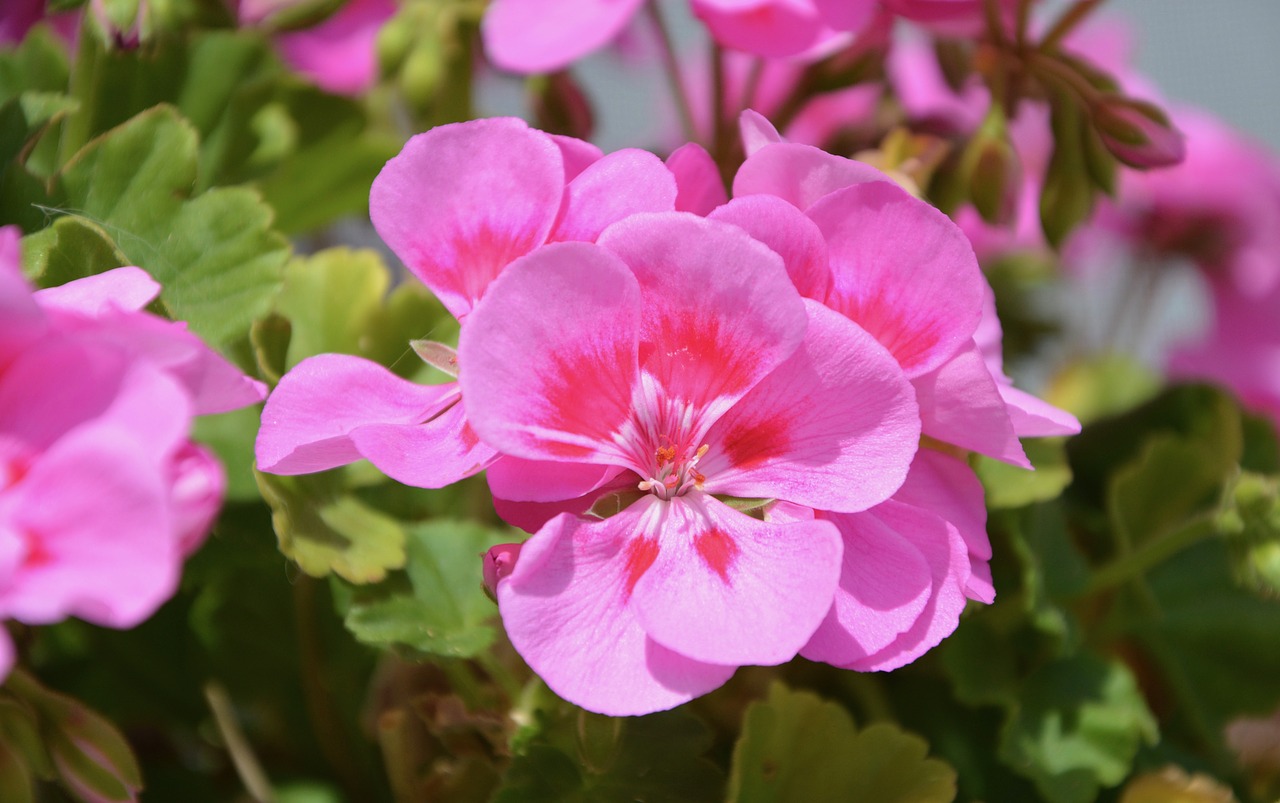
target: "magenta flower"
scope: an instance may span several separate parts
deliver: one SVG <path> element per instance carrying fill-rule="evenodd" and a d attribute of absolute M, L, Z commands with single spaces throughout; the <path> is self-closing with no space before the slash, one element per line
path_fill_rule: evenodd
<path fill-rule="evenodd" d="M 596 244 L 549 245 L 514 263 L 495 283 L 464 328 L 459 351 L 470 415 L 480 436 L 502 452 L 538 462 L 546 476 L 528 475 L 527 491 L 553 501 L 558 471 L 580 472 L 584 463 L 612 474 L 638 500 L 601 522 L 564 514 L 552 519 L 524 544 L 514 568 L 496 587 L 504 623 L 516 649 L 557 693 L 590 709 L 619 716 L 668 708 L 721 685 L 739 664 L 776 664 L 795 656 L 830 609 L 839 574 L 841 542 L 836 526 L 824 521 L 761 521 L 730 508 L 715 495 L 772 498 L 829 510 L 861 511 L 887 498 L 900 486 L 918 442 L 919 423 L 910 388 L 891 356 L 860 328 L 796 293 L 777 255 L 736 227 L 680 213 L 636 215 L 607 228 Z"/>
<path fill-rule="evenodd" d="M 312 27 L 275 36 L 275 44 L 282 58 L 294 69 L 328 92 L 352 95 L 366 91 L 376 82 L 378 71 L 376 40 L 382 27 L 395 13 L 397 7 L 394 0 L 350 0 L 335 13 Z M 242 19 L 250 3 L 241 6 Z"/>
<path fill-rule="evenodd" d="M 0 230 L 0 616 L 38 625 L 76 616 L 109 627 L 134 627 L 174 593 L 183 557 L 200 544 L 219 506 L 225 482 L 220 465 L 189 437 L 192 414 L 228 411 L 262 399 L 264 389 L 203 345 L 181 325 L 141 312 L 160 288 L 139 268 L 122 268 L 33 294 L 18 269 L 16 229 Z M 0 675 L 6 674 L 12 661 L 12 648 L 5 643 Z"/>
<path fill-rule="evenodd" d="M 471 309 L 509 263 L 548 242 L 595 239 L 607 225 L 634 212 L 673 210 L 677 191 L 673 176 L 656 156 L 635 149 L 604 155 L 588 143 L 535 131 L 516 119 L 488 119 L 439 127 L 410 140 L 374 181 L 370 204 L 373 223 L 387 244 L 465 326 Z M 330 354 L 306 359 L 284 376 L 266 404 L 256 447 L 258 467 L 274 474 L 297 474 L 323 470 L 364 458 L 398 481 L 421 487 L 439 488 L 482 470 L 498 458 L 497 451 L 477 438 L 467 419 L 458 382 L 424 387 L 401 379 L 383 367 L 354 356 Z M 463 365 L 448 365 L 449 350 L 441 346 L 442 367 L 457 376 Z"/>

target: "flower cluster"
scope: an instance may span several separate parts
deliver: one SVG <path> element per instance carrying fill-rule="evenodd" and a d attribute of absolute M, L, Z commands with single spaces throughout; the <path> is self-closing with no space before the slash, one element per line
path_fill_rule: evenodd
<path fill-rule="evenodd" d="M 129 266 L 33 293 L 19 269 L 17 230 L 0 228 L 0 617 L 38 626 L 74 616 L 108 627 L 127 628 L 140 623 L 175 592 L 183 559 L 201 544 L 221 503 L 225 482 L 221 466 L 209 451 L 189 439 L 193 416 L 233 410 L 261 400 L 266 390 L 206 347 L 182 325 L 143 312 L 160 288 L 144 271 Z M 15 657 L 7 637 L 0 639 L 0 678 L 7 674 Z"/>
<path fill-rule="evenodd" d="M 600 713 L 635 714 L 667 708 L 718 687 L 742 664 L 780 664 L 797 654 L 858 670 L 892 669 L 916 658 L 952 631 L 967 600 L 992 601 L 982 488 L 960 455 L 970 450 L 1026 467 L 1018 435 L 1067 434 L 1079 429 L 1073 418 L 1015 389 L 1000 370 L 999 333 L 988 290 L 966 238 L 946 217 L 871 167 L 757 130 L 728 200 L 705 151 L 688 145 L 665 164 L 642 150 L 603 154 L 576 140 L 542 134 L 513 119 L 446 125 L 412 139 L 374 182 L 370 213 L 384 240 L 462 323 L 457 353 L 439 343 L 419 351 L 458 382 L 420 387 L 358 357 L 325 354 L 305 361 L 284 377 L 266 404 L 256 450 L 261 470 L 287 474 L 317 471 L 364 457 L 399 481 L 437 488 L 485 468 L 499 514 L 534 534 L 520 547 L 500 548 L 485 563 L 508 634 L 524 658 L 561 696 Z"/>

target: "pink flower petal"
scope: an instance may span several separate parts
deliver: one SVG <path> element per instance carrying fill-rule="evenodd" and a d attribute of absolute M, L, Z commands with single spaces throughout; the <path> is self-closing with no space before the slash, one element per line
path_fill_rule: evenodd
<path fill-rule="evenodd" d="M 632 214 L 643 212 L 674 211 L 677 192 L 675 178 L 660 160 L 651 153 L 635 149 L 624 149 L 605 156 L 582 171 L 565 189 L 565 197 L 560 217 L 549 236 L 549 241 L 594 241 L 607 226 Z"/>
<path fill-rule="evenodd" d="M 668 397 L 689 403 L 709 424 L 794 351 L 802 339 L 806 323 L 805 308 L 776 254 L 735 226 L 680 213 L 636 215 L 609 227 L 598 241 L 629 264 L 640 284 L 642 321 L 639 356 L 641 367 L 657 381 Z"/>
<path fill-rule="evenodd" d="M 800 653 L 809 659 L 842 666 L 883 650 L 913 626 L 925 608 L 933 591 L 933 579 L 928 562 L 914 545 L 877 517 L 877 509 L 855 514 L 823 514 L 824 519 L 836 525 L 843 540 L 843 557 L 840 577 L 833 603 L 824 620 Z M 937 536 L 944 527 L 936 517 L 919 515 L 919 524 Z"/>
<path fill-rule="evenodd" d="M 323 354 L 303 360 L 283 377 L 265 405 L 255 449 L 258 468 L 271 473 L 290 475 L 330 469 L 364 457 L 351 437 L 354 431 L 368 425 L 391 425 L 412 426 L 424 423 L 458 401 L 457 383 L 427 386 L 403 380 L 378 364 L 351 355 Z"/>
<path fill-rule="evenodd" d="M 765 195 L 754 195 L 735 199 L 708 214 L 709 219 L 730 223 L 739 227 L 781 256 L 791 280 L 802 296 L 819 300 L 825 299 L 830 282 L 830 271 L 826 242 L 816 224 L 793 206 L 777 197 Z"/>
<path fill-rule="evenodd" d="M 675 209 L 705 216 L 727 201 L 728 197 L 717 167 L 708 152 L 697 143 L 688 143 L 678 148 L 669 155 L 665 163 L 674 177 L 678 188 Z"/>
<path fill-rule="evenodd" d="M 196 443 L 186 443 L 171 460 L 168 483 L 172 528 L 183 556 L 191 555 L 203 542 L 219 512 L 226 488 L 226 478 L 222 465 L 208 449 Z"/>
<path fill-rule="evenodd" d="M 1080 422 L 1074 415 L 1009 384 L 998 382 L 998 391 L 1005 402 L 1014 432 L 1019 437 L 1042 437 L 1065 436 L 1077 434 L 1081 431 Z"/>
<path fill-rule="evenodd" d="M 888 182 L 874 182 L 846 188 L 825 197 L 808 211 L 826 237 L 830 252 L 833 282 L 827 303 L 864 327 L 893 353 L 912 379 L 934 369 L 968 345 L 981 317 L 985 283 L 967 238 L 948 218 L 936 209 Z"/>
<path fill-rule="evenodd" d="M 986 603 L 993 602 L 995 594 L 987 564 L 993 554 L 986 530 L 987 514 L 981 482 L 967 463 L 933 449 L 923 448 L 918 451 L 905 482 L 894 496 L 894 501 L 932 512 L 954 527 L 966 543 L 973 572 L 964 589 L 968 597 Z M 979 576 L 979 567 L 986 571 Z"/>
<path fill-rule="evenodd" d="M 575 0 L 569 8 L 560 0 L 495 0 L 488 8 L 482 22 L 481 32 L 488 57 L 499 68 L 519 73 L 542 73 L 557 70 L 610 42 L 624 27 L 641 5 L 641 0 Z"/>
<path fill-rule="evenodd" d="M 920 422 L 913 391 L 892 356 L 862 329 L 816 302 L 806 301 L 810 320 L 803 344 L 790 359 L 763 380 L 716 424 L 706 436 L 710 449 L 700 467 L 707 477 L 706 491 L 744 497 L 778 498 L 824 510 L 860 511 L 888 499 L 901 484 L 919 444 Z"/>
<path fill-rule="evenodd" d="M 673 707 L 721 686 L 733 673 L 734 667 L 699 662 L 667 649 L 648 637 L 638 623 L 631 596 L 637 575 L 653 557 L 638 529 L 641 512 L 657 501 L 652 497 L 603 522 L 586 521 L 565 515 L 557 517 L 524 544 L 514 572 L 498 584 L 497 594 L 504 624 L 514 647 L 552 690 L 569 701 L 593 711 L 614 716 L 644 714 Z"/>
<path fill-rule="evenodd" d="M 913 544 L 928 562 L 933 580 L 932 593 L 927 604 L 911 628 L 896 638 L 893 643 L 876 653 L 849 663 L 846 667 L 862 671 L 885 671 L 898 668 L 918 658 L 955 630 L 966 603 L 963 587 L 969 576 L 970 566 L 966 547 L 963 540 L 954 528 L 926 511 L 890 502 L 876 509 L 875 515 L 900 536 Z"/>
<path fill-rule="evenodd" d="M 411 138 L 399 155 L 390 160 L 373 183 L 370 199 L 370 216 L 380 236 L 456 317 L 464 317 L 506 265 L 544 242 L 558 214 L 564 187 L 564 165 L 558 147 L 543 134 L 512 118 L 495 118 L 441 126 Z"/>
<path fill-rule="evenodd" d="M 161 286 L 146 271 L 136 267 L 122 267 L 99 274 L 82 278 L 60 286 L 36 291 L 35 297 L 42 308 L 76 312 L 92 317 L 98 317 L 113 310 L 140 311 L 160 294 Z"/>
<path fill-rule="evenodd" d="M 603 153 L 599 147 L 580 139 L 565 135 L 549 134 L 550 139 L 559 148 L 564 164 L 565 184 L 569 183 L 591 165 L 603 157 Z"/>
<path fill-rule="evenodd" d="M 394 423 L 369 423 L 350 431 L 350 439 L 357 452 L 390 477 L 405 484 L 425 488 L 442 488 L 483 470 L 499 456 L 494 449 L 481 442 L 467 419 L 464 403 L 459 400 L 429 420 L 413 425 Z"/>
<path fill-rule="evenodd" d="M 632 602 L 642 626 L 652 639 L 689 658 L 721 664 L 778 664 L 791 659 L 806 642 L 830 608 L 839 573 L 841 545 L 837 530 L 827 522 L 816 521 L 785 524 L 760 522 L 706 495 L 695 492 L 666 503 L 654 502 L 637 512 L 643 517 L 638 526 L 651 540 L 657 556 L 635 584 Z"/>
<path fill-rule="evenodd" d="M 752 109 L 744 109 L 739 118 L 739 129 L 745 154 L 748 158 L 767 145 L 785 141 L 776 128 L 765 116 Z"/>
<path fill-rule="evenodd" d="M 276 36 L 276 44 L 285 61 L 326 91 L 341 94 L 357 94 L 368 90 L 376 81 L 378 69 L 376 42 L 380 29 L 396 12 L 395 0 L 351 0 L 331 16 L 313 27 Z"/>
<path fill-rule="evenodd" d="M 585 496 L 566 500 L 550 502 L 530 502 L 506 500 L 496 496 L 493 500 L 495 512 L 503 521 L 528 533 L 536 533 L 556 517 L 562 514 L 569 514 L 577 519 L 583 517 L 594 503 L 594 497 Z"/>
<path fill-rule="evenodd" d="M 630 418 L 633 386 L 637 379 L 636 346 L 639 327 L 640 295 L 632 271 L 609 251 L 589 243 L 560 243 L 546 246 L 513 264 L 495 284 L 463 328 L 459 347 L 460 379 L 473 425 L 482 438 L 500 451 L 528 459 L 619 464 L 620 448 L 613 437 Z"/>
<path fill-rule="evenodd" d="M 493 497 L 511 501 L 548 502 L 575 499 L 591 492 L 611 481 L 622 469 L 616 466 L 603 466 L 595 464 L 527 460 L 511 456 L 503 456 L 489 467 L 486 475 Z"/>
<path fill-rule="evenodd" d="M 716 41 L 727 47 L 770 58 L 793 56 L 804 52 L 816 42 L 824 27 L 811 0 L 691 0 L 694 14 L 705 23 Z"/>
<path fill-rule="evenodd" d="M 846 31 L 857 31 L 862 29 L 871 19 L 880 6 L 880 2 L 876 0 L 813 0 L 825 23 L 834 29 Z"/>
<path fill-rule="evenodd" d="M 45 316 L 32 297 L 32 289 L 22 272 L 19 246 L 22 233 L 17 226 L 2 226 L 0 230 L 0 354 L 15 351 L 24 343 L 38 334 L 45 328 Z"/>
<path fill-rule="evenodd" d="M 834 155 L 810 146 L 796 143 L 783 142 L 764 146 L 748 157 L 736 175 L 733 184 L 734 198 L 758 194 L 775 195 L 804 211 L 820 199 L 836 190 L 869 182 L 892 182 L 887 176 L 869 165 Z"/>
<path fill-rule="evenodd" d="M 933 438 L 1025 468 L 1031 468 L 1015 432 L 1004 400 L 977 347 L 971 343 L 968 348 L 933 372 L 913 379 L 923 422 L 923 433 Z"/>

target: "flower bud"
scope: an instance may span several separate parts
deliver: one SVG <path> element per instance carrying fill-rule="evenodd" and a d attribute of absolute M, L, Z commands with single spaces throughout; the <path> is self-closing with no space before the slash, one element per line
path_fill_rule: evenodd
<path fill-rule="evenodd" d="M 1121 162 L 1136 168 L 1150 168 L 1170 166 L 1182 161 L 1185 154 L 1185 138 L 1161 109 L 1148 102 L 1116 95 L 1103 95 L 1091 107 L 1092 121 L 1106 147 Z"/>
<path fill-rule="evenodd" d="M 983 124 L 970 141 L 963 158 L 964 167 L 968 180 L 968 197 L 985 222 L 1000 226 L 1010 221 L 1016 209 L 1018 194 L 1022 184 L 1022 172 L 1021 161 L 1009 142 L 1003 112 L 997 107 L 993 107 Z"/>
<path fill-rule="evenodd" d="M 589 139 L 594 128 L 594 115 L 588 99 L 573 76 L 568 71 L 560 71 L 535 79 L 539 85 L 534 89 L 533 108 L 537 126 L 550 133 L 562 134 L 582 139 Z"/>
<path fill-rule="evenodd" d="M 495 545 L 483 557 L 483 584 L 487 595 L 496 601 L 496 590 L 499 582 L 511 574 L 514 569 L 523 544 L 518 543 Z"/>

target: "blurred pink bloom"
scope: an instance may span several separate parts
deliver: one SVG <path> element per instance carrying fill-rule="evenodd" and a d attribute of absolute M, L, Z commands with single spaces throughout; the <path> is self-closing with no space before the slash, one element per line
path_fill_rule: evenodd
<path fill-rule="evenodd" d="M 305 29 L 276 35 L 275 42 L 280 54 L 289 65 L 329 93 L 354 95 L 366 91 L 375 83 L 378 75 L 376 40 L 382 25 L 393 16 L 397 8 L 394 0 L 350 0 L 335 13 L 316 25 Z"/>
<path fill-rule="evenodd" d="M 0 6 L 0 45 L 21 43 L 30 29 L 40 22 L 47 22 L 56 35 L 69 44 L 74 42 L 78 28 L 81 14 L 77 11 L 48 14 L 46 0 L 5 0 Z"/>
<path fill-rule="evenodd" d="M 19 271 L 16 229 L 0 229 L 0 617 L 45 625 L 73 615 L 110 627 L 132 627 L 147 617 L 176 590 L 182 558 L 200 544 L 220 504 L 224 485 L 222 469 L 208 452 L 188 440 L 192 415 L 232 410 L 262 399 L 264 389 L 202 344 L 180 323 L 165 321 L 140 310 L 156 296 L 160 287 L 138 268 L 123 268 L 33 293 Z"/>
<path fill-rule="evenodd" d="M 463 330 L 459 352 L 470 417 L 483 440 L 538 467 L 522 477 L 526 499 L 549 502 L 581 494 L 581 486 L 608 475 L 637 500 L 601 522 L 562 513 L 525 542 L 514 570 L 496 586 L 504 623 L 516 649 L 557 693 L 592 710 L 618 715 L 666 709 L 717 687 L 741 664 L 776 664 L 794 657 L 830 609 L 839 575 L 841 540 L 835 525 L 818 520 L 760 521 L 730 508 L 712 495 L 780 499 L 813 508 L 863 511 L 897 491 L 918 445 L 919 421 L 909 385 L 891 356 L 862 329 L 796 292 L 778 255 L 736 226 L 681 213 L 635 215 L 606 228 L 597 244 L 549 244 L 516 262 L 498 278 Z M 793 218 L 775 226 L 781 235 Z"/>
<path fill-rule="evenodd" d="M 447 125 L 412 138 L 373 183 L 370 206 L 374 225 L 387 244 L 465 326 L 471 309 L 510 262 L 548 242 L 595 239 L 608 224 L 635 212 L 673 210 L 677 191 L 671 172 L 654 155 L 631 148 L 604 156 L 593 146 L 571 138 L 550 136 L 508 117 Z M 255 451 L 260 470 L 291 475 L 319 471 L 364 458 L 398 481 L 421 487 L 440 488 L 488 467 L 499 454 L 477 438 L 468 421 L 458 382 L 426 386 L 403 380 L 375 363 L 351 355 L 327 354 L 305 359 L 283 377 L 266 404 Z M 455 363 L 448 371 L 464 375 L 465 366 Z"/>
<path fill-rule="evenodd" d="M 897 15 L 929 28 L 939 35 L 964 37 L 976 35 L 985 29 L 984 0 L 883 0 L 888 8 Z M 997 0 L 1000 12 L 1006 20 L 1011 20 L 1016 11 L 1019 0 Z M 827 0 L 834 3 L 838 0 Z"/>

